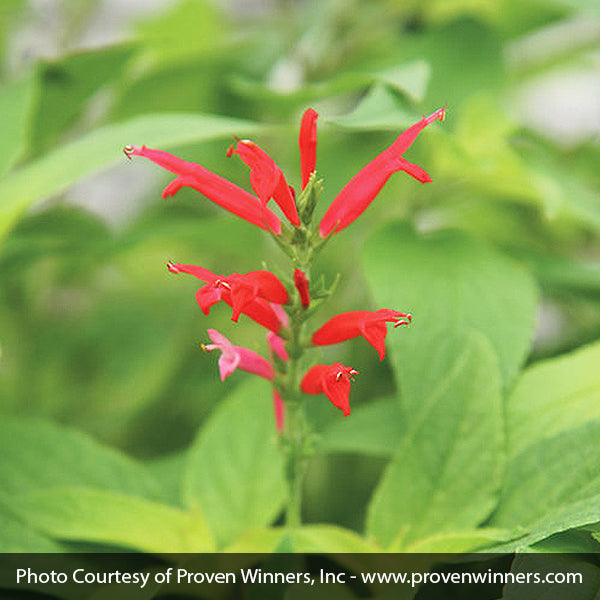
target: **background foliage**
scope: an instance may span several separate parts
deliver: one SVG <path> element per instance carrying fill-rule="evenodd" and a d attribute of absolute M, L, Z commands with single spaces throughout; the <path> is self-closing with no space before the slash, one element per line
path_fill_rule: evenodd
<path fill-rule="evenodd" d="M 519 104 L 524 92 L 542 88 L 549 75 L 592 68 L 600 46 L 597 3 L 575 0 L 316 1 L 218 5 L 198 0 L 171 2 L 155 14 L 136 19 L 122 41 L 86 47 L 85 29 L 99 19 L 100 2 L 57 2 L 60 21 L 53 58 L 20 59 L 12 35 L 40 17 L 27 3 L 13 0 L 0 8 L 4 69 L 0 98 L 0 414 L 0 550 L 36 551 L 107 547 L 157 551 L 228 549 L 462 551 L 476 549 L 599 550 L 600 512 L 600 217 L 599 148 L 591 114 L 579 130 L 576 121 L 557 121 L 556 97 Z M 448 121 L 425 131 L 408 158 L 430 171 L 435 183 L 424 186 L 401 174 L 394 176 L 372 207 L 325 250 L 318 267 L 328 279 L 342 275 L 333 303 L 313 319 L 318 326 L 330 312 L 384 306 L 414 313 L 412 329 L 389 332 L 389 356 L 383 364 L 362 340 L 323 350 L 323 358 L 355 366 L 361 372 L 352 392 L 353 415 L 345 420 L 322 398 L 311 398 L 309 415 L 320 436 L 305 488 L 304 527 L 290 537 L 277 528 L 284 490 L 267 387 L 238 375 L 221 385 L 213 358 L 197 352 L 209 323 L 194 303 L 195 282 L 169 276 L 163 264 L 169 259 L 203 265 L 219 273 L 279 265 L 278 249 L 249 224 L 224 214 L 188 189 L 167 203 L 158 196 L 165 175 L 141 161 L 127 164 L 119 149 L 129 142 L 172 150 L 248 187 L 246 168 L 224 155 L 232 135 L 252 136 L 276 158 L 291 182 L 299 180 L 297 133 L 301 111 L 310 104 L 320 113 L 317 170 L 325 180 L 324 209 L 354 172 L 422 114 L 448 104 Z M 226 311 L 216 307 L 209 322 L 240 344 L 265 352 L 257 327 L 245 321 L 233 330 Z"/>

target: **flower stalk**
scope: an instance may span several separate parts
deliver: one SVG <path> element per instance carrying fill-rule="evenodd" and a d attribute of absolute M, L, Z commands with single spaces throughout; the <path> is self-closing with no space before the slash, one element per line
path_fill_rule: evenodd
<path fill-rule="evenodd" d="M 207 316 L 212 306 L 222 301 L 231 307 L 234 322 L 244 315 L 266 329 L 270 360 L 249 349 L 237 346 L 215 329 L 207 330 L 212 343 L 201 346 L 207 352 L 220 350 L 219 369 L 223 381 L 237 369 L 268 379 L 272 385 L 275 421 L 283 457 L 285 478 L 287 485 L 286 523 L 291 530 L 301 525 L 302 487 L 309 459 L 314 450 L 304 411 L 305 395 L 324 395 L 346 417 L 350 415 L 350 389 L 358 370 L 340 363 L 315 364 L 305 360 L 311 349 L 362 337 L 384 359 L 388 324 L 409 326 L 411 314 L 388 308 L 343 312 L 332 318 L 315 331 L 306 333 L 307 323 L 321 303 L 333 293 L 337 280 L 328 287 L 322 282 L 310 280 L 312 262 L 326 244 L 365 211 L 394 172 L 403 171 L 424 184 L 432 179 L 422 168 L 407 161 L 403 155 L 424 128 L 445 118 L 445 109 L 439 109 L 402 132 L 393 144 L 372 160 L 343 187 L 318 224 L 313 219 L 323 188 L 316 176 L 317 113 L 310 108 L 303 115 L 299 138 L 302 188 L 299 195 L 289 186 L 281 169 L 267 153 L 252 141 L 238 138 L 226 155 L 237 155 L 250 169 L 250 182 L 254 195 L 200 166 L 163 151 L 130 145 L 123 148 L 127 157 L 141 156 L 172 172 L 177 177 L 164 189 L 163 198 L 173 196 L 184 186 L 192 187 L 219 206 L 269 233 L 279 247 L 290 259 L 290 276 L 282 280 L 266 269 L 245 273 L 217 274 L 204 267 L 168 261 L 169 272 L 191 274 L 203 283 L 195 297 L 202 312 Z M 268 205 L 272 199 L 289 222 L 284 224 Z"/>

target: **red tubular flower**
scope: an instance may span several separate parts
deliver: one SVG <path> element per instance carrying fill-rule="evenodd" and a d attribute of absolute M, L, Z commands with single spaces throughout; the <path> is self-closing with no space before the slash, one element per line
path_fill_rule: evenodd
<path fill-rule="evenodd" d="M 276 234 L 281 234 L 281 223 L 278 217 L 259 201 L 256 197 L 229 181 L 215 174 L 198 164 L 183 160 L 167 152 L 148 148 L 144 145 L 140 148 L 131 145 L 124 148 L 124 152 L 129 158 L 133 155 L 146 157 L 158 165 L 176 174 L 177 178 L 167 185 L 162 194 L 163 198 L 175 195 L 183 186 L 192 187 L 223 208 L 249 222 L 263 229 L 272 231 Z"/>
<path fill-rule="evenodd" d="M 309 282 L 304 272 L 297 268 L 294 273 L 294 280 L 295 286 L 298 291 L 300 297 L 301 303 L 304 308 L 308 307 L 310 303 Z"/>
<path fill-rule="evenodd" d="M 354 368 L 347 367 L 338 362 L 331 365 L 316 365 L 310 368 L 305 375 L 301 383 L 301 389 L 304 393 L 311 394 L 319 394 L 324 393 L 335 406 L 343 411 L 344 416 L 350 415 L 349 397 L 351 382 L 358 373 Z"/>
<path fill-rule="evenodd" d="M 442 121 L 445 116 L 445 108 L 436 111 L 410 127 L 400 134 L 395 142 L 364 167 L 347 183 L 334 200 L 326 212 L 319 226 L 320 236 L 325 237 L 331 233 L 338 233 L 359 217 L 374 199 L 392 174 L 397 171 L 405 171 L 410 175 L 423 183 L 432 181 L 430 176 L 420 167 L 404 159 L 402 155 L 411 145 L 422 130 L 436 120 Z"/>
<path fill-rule="evenodd" d="M 217 275 L 209 270 L 199 266 L 168 262 L 167 267 L 173 274 L 182 272 L 193 275 L 207 284 L 198 290 L 196 298 L 203 313 L 208 315 L 211 307 L 222 299 L 233 308 L 232 320 L 237 321 L 241 312 L 275 333 L 281 329 L 281 322 L 270 303 L 285 304 L 289 298 L 287 290 L 275 275 L 268 271 L 252 271 L 245 274 L 234 273 L 228 276 Z"/>
<path fill-rule="evenodd" d="M 249 140 L 239 140 L 236 145 L 229 148 L 227 155 L 238 154 L 244 163 L 251 169 L 250 176 L 251 186 L 265 207 L 270 198 L 274 199 L 290 222 L 296 226 L 301 225 L 295 202 L 294 196 L 281 170 L 270 156 L 256 144 Z"/>
<path fill-rule="evenodd" d="M 380 361 L 385 358 L 385 340 L 387 333 L 386 322 L 393 322 L 395 327 L 409 324 L 412 318 L 410 314 L 388 309 L 382 309 L 375 311 L 354 311 L 342 313 L 332 318 L 313 334 L 312 341 L 313 345 L 327 345 L 339 343 L 362 335 L 365 339 L 379 353 Z"/>
<path fill-rule="evenodd" d="M 318 115 L 311 107 L 304 112 L 300 128 L 299 141 L 301 163 L 302 189 L 306 187 L 311 175 L 315 171 L 316 163 L 316 157 L 317 137 L 316 122 Z"/>

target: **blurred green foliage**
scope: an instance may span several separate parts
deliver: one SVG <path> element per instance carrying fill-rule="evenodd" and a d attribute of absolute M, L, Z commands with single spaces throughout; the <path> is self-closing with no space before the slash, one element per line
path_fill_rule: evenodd
<path fill-rule="evenodd" d="M 64 542 L 85 542 L 150 551 L 206 549 L 364 551 L 375 549 L 457 551 L 485 548 L 565 548 L 597 551 L 600 494 L 597 450 L 600 440 L 598 353 L 600 333 L 600 188 L 598 139 L 570 142 L 534 129 L 514 107 L 514 94 L 560 67 L 579 67 L 600 44 L 599 35 L 529 54 L 522 42 L 537 33 L 598 17 L 597 3 L 569 0 L 375 0 L 280 0 L 269 10 L 236 14 L 233 2 L 218 10 L 211 3 L 187 0 L 135 23 L 124 42 L 104 47 L 71 49 L 98 4 L 92 0 L 65 14 L 58 55 L 17 70 L 5 67 L 0 88 L 0 447 L 0 551 L 65 549 Z M 448 121 L 429 128 L 406 156 L 430 172 L 435 182 L 424 187 L 403 174 L 393 176 L 369 211 L 328 245 L 316 266 L 329 281 L 342 274 L 335 296 L 314 318 L 315 326 L 339 311 L 383 306 L 414 312 L 412 329 L 389 331 L 387 360 L 382 363 L 362 339 L 320 351 L 322 359 L 355 365 L 361 372 L 352 392 L 353 415 L 346 420 L 322 397 L 309 397 L 308 416 L 319 435 L 306 484 L 303 512 L 308 525 L 288 538 L 276 527 L 284 496 L 268 389 L 237 374 L 222 385 L 214 358 L 197 351 L 208 326 L 221 330 L 236 343 L 265 353 L 264 334 L 248 319 L 233 327 L 226 307 L 216 306 L 207 320 L 194 303 L 195 281 L 170 276 L 163 265 L 170 258 L 225 273 L 285 265 L 275 245 L 257 229 L 220 211 L 187 189 L 168 202 L 159 199 L 163 174 L 126 161 L 120 150 L 127 143 L 155 145 L 199 162 L 249 190 L 245 166 L 224 156 L 231 136 L 252 136 L 276 158 L 292 185 L 299 181 L 297 134 L 300 113 L 310 104 L 320 113 L 317 169 L 325 184 L 321 213 L 351 176 L 421 115 L 447 104 Z M 20 1 L 1 3 L 0 32 L 15 32 L 31 14 Z M 103 188 L 101 215 L 93 211 L 89 185 Z M 8 66 L 11 35 L 2 35 L 2 53 Z M 541 114 L 552 110 L 551 102 L 534 107 Z"/>

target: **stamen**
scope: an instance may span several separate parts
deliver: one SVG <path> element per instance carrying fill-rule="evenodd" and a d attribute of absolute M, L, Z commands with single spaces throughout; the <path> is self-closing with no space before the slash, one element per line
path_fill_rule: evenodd
<path fill-rule="evenodd" d="M 214 283 L 214 287 L 217 288 L 221 287 L 227 289 L 227 290 L 231 290 L 231 285 L 225 281 L 221 280 L 222 279 L 217 279 Z"/>
<path fill-rule="evenodd" d="M 134 151 L 134 147 L 131 145 L 126 145 L 123 147 L 123 151 L 126 157 L 130 160 L 132 160 L 132 156 L 131 155 Z"/>
<path fill-rule="evenodd" d="M 175 274 L 180 273 L 180 269 L 177 267 L 173 261 L 168 261 L 167 263 L 167 267 L 170 272 L 175 273 Z"/>

